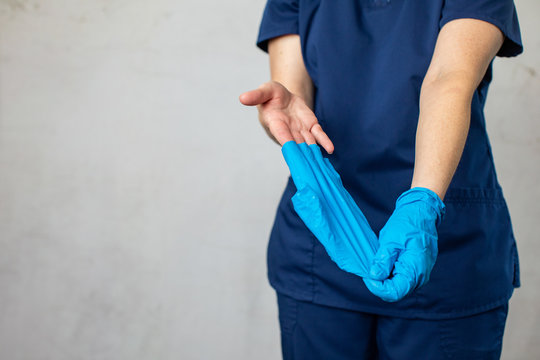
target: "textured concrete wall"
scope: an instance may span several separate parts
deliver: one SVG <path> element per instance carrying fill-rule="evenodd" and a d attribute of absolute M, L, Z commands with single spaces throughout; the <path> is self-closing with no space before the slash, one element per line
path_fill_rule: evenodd
<path fill-rule="evenodd" d="M 253 46 L 264 1 L 130 0 L 0 0 L 0 358 L 12 360 L 137 359 L 279 359 L 279 338 L 275 297 L 266 280 L 265 251 L 274 212 L 288 173 L 277 146 L 265 138 L 253 109 L 242 108 L 236 100 L 240 92 L 257 86 L 268 78 L 267 57 Z M 533 359 L 539 356 L 540 311 L 538 306 L 540 271 L 535 265 L 540 254 L 535 228 L 539 211 L 539 76 L 540 32 L 536 22 L 540 7 L 537 0 L 516 0 L 527 52 L 516 59 L 497 59 L 487 107 L 488 124 L 500 179 L 511 211 L 522 262 L 522 286 L 512 300 L 504 348 L 506 359 Z"/>

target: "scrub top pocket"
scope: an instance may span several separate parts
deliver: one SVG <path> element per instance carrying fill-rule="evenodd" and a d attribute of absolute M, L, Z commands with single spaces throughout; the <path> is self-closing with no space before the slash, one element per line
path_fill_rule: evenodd
<path fill-rule="evenodd" d="M 516 284 L 519 284 L 519 266 L 516 246 L 510 222 L 510 216 L 501 188 L 449 188 L 444 200 L 447 210 L 445 217 L 438 229 L 439 241 L 439 255 L 431 276 L 431 281 L 415 292 L 417 303 L 421 305 L 436 308 L 443 312 L 453 313 L 457 316 L 466 310 L 471 311 L 470 305 L 476 304 L 476 311 L 484 311 L 501 304 L 509 299 Z M 481 303 L 484 298 L 493 299 L 488 303 Z M 425 294 L 430 294 L 429 299 Z"/>

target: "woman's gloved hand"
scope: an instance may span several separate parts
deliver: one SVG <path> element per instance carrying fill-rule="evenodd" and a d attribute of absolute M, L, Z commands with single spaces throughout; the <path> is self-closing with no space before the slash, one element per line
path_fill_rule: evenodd
<path fill-rule="evenodd" d="M 395 210 L 379 234 L 379 247 L 370 267 L 369 278 L 364 278 L 364 282 L 370 291 L 384 300 L 390 302 L 398 301 L 428 281 L 438 253 L 437 241 L 438 241 L 437 227 L 442 220 L 445 212 L 445 205 L 436 193 L 426 188 L 416 187 L 405 192 L 397 199 Z"/>

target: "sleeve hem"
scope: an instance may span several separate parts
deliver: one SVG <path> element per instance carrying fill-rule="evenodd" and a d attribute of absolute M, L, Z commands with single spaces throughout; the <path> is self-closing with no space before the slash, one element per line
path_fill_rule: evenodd
<path fill-rule="evenodd" d="M 505 38 L 503 44 L 495 56 L 504 57 L 511 57 L 519 55 L 523 52 L 523 46 L 519 35 L 516 35 L 509 31 L 508 27 L 498 20 L 490 17 L 483 14 L 467 13 L 457 13 L 452 15 L 445 17 L 440 23 L 439 27 L 440 29 L 447 23 L 453 20 L 464 18 L 476 19 L 488 22 L 494 25 L 499 28 L 503 34 Z"/>
<path fill-rule="evenodd" d="M 267 30 L 263 33 L 259 34 L 256 44 L 257 47 L 267 53 L 268 51 L 268 42 L 272 39 L 284 35 L 293 34 L 298 35 L 299 33 L 296 24 L 286 27 L 280 27 L 279 29 Z"/>

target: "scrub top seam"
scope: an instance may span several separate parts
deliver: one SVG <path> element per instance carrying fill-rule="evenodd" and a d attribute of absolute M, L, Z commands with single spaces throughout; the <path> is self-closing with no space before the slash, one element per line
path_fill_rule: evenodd
<path fill-rule="evenodd" d="M 316 241 L 318 241 L 313 235 L 311 238 L 312 243 L 311 260 L 311 265 L 310 272 L 311 276 L 312 288 L 311 301 L 313 301 L 317 292 L 316 282 L 315 269 L 315 253 Z"/>
<path fill-rule="evenodd" d="M 355 304 L 348 301 L 329 301 L 318 296 L 310 296 L 305 292 L 291 290 L 274 283 L 270 278 L 269 280 L 270 284 L 277 293 L 283 294 L 294 298 L 300 301 L 306 301 L 321 305 L 334 307 L 353 311 L 357 311 L 382 316 L 388 316 L 409 319 L 439 320 L 460 318 L 477 314 L 491 310 L 508 302 L 512 296 L 514 291 L 514 286 L 509 290 L 506 295 L 491 302 L 475 306 L 469 309 L 451 312 L 434 312 L 406 311 L 383 309 L 363 305 L 359 303 Z"/>

